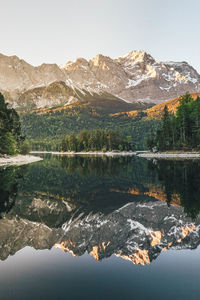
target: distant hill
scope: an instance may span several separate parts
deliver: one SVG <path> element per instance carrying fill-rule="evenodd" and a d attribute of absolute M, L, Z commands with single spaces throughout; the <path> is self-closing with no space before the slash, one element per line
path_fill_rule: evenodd
<path fill-rule="evenodd" d="M 111 117 L 126 117 L 134 119 L 140 115 L 144 117 L 146 119 L 161 119 L 162 113 L 165 106 L 167 106 L 170 113 L 176 113 L 177 108 L 179 104 L 179 101 L 181 97 L 179 97 L 163 102 L 145 110 L 136 110 L 124 112 L 114 113 L 115 114 L 110 114 Z M 200 96 L 200 93 L 192 93 L 191 96 L 195 99 L 198 97 L 196 96 Z"/>

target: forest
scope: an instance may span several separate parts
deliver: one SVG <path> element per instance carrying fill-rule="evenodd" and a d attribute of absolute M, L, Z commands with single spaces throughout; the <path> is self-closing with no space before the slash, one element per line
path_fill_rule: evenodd
<path fill-rule="evenodd" d="M 163 112 L 161 123 L 155 134 L 152 132 L 147 142 L 149 150 L 156 146 L 159 151 L 172 150 L 200 150 L 200 97 L 193 99 L 189 93 L 188 93 L 181 97 L 179 101 L 179 105 L 175 114 L 170 114 L 167 107 L 166 105 Z"/>
<path fill-rule="evenodd" d="M 66 136 L 62 141 L 60 149 L 62 151 L 73 151 L 77 152 L 82 151 L 109 151 L 113 150 L 126 151 L 134 150 L 134 144 L 133 144 L 130 136 L 123 136 L 119 131 L 105 130 L 97 129 L 95 130 L 83 130 L 78 134 L 72 133 Z"/>
<path fill-rule="evenodd" d="M 19 116 L 16 111 L 12 108 L 10 109 L 6 103 L 5 102 L 4 97 L 0 92 L 0 154 L 4 154 L 13 155 L 20 152 L 24 152 L 26 146 L 24 143 L 24 138 L 21 133 L 21 125 Z"/>
<path fill-rule="evenodd" d="M 41 114 L 34 112 L 21 113 L 22 131 L 33 150 L 37 150 L 58 151 L 60 143 L 64 139 L 66 135 L 70 135 L 72 133 L 79 134 L 83 129 L 88 130 L 95 130 L 100 129 L 104 130 L 119 131 L 125 136 L 130 136 L 136 150 L 147 149 L 147 141 L 148 137 L 152 131 L 156 131 L 160 123 L 160 120 L 144 120 L 143 115 L 136 118 L 132 118 L 119 116 L 112 117 L 105 113 L 92 113 L 88 107 L 81 107 L 75 106 L 71 111 L 63 110 Z"/>

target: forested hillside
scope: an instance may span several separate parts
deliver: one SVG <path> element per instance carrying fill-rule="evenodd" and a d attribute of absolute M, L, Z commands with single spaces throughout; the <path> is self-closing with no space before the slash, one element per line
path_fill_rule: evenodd
<path fill-rule="evenodd" d="M 189 150 L 193 149 L 200 150 L 200 97 L 198 96 L 195 100 L 189 93 L 179 99 L 179 104 L 176 109 L 176 114 L 170 114 L 167 106 L 164 107 L 161 123 L 155 135 L 154 134 L 149 138 L 148 143 L 149 147 L 157 146 L 158 149 L 162 151 L 167 150 L 177 150 L 181 149 L 185 150 Z"/>
<path fill-rule="evenodd" d="M 19 116 L 16 111 L 12 108 L 10 110 L 5 102 L 3 95 L 0 92 L 0 154 L 6 154 L 13 155 L 20 151 L 21 146 L 24 139 L 21 135 L 21 128 Z"/>
<path fill-rule="evenodd" d="M 139 114 L 143 114 L 144 118 L 147 119 L 152 119 L 159 120 L 162 118 L 162 114 L 165 106 L 166 106 L 170 114 L 175 114 L 180 103 L 181 96 L 176 98 L 165 101 L 159 104 L 153 106 L 144 110 L 132 110 L 121 112 L 116 113 L 109 115 L 112 116 L 116 116 L 127 117 L 133 119 L 137 118 Z M 195 100 L 198 98 L 196 97 L 200 97 L 200 93 L 191 93 L 190 96 Z"/>
<path fill-rule="evenodd" d="M 97 106 L 98 100 L 95 104 L 89 103 L 78 103 L 68 106 L 49 109 L 38 109 L 31 112 L 21 113 L 22 127 L 23 132 L 26 136 L 34 150 L 58 150 L 60 144 L 65 136 L 73 133 L 78 134 L 82 130 L 93 130 L 97 129 L 118 131 L 125 136 L 129 136 L 136 150 L 147 149 L 147 141 L 149 138 L 149 146 L 156 145 L 160 149 L 192 148 L 191 147 L 197 148 L 200 143 L 198 135 L 199 129 L 197 115 L 199 99 L 199 94 L 187 94 L 183 97 L 170 100 L 145 110 L 141 109 L 122 113 L 110 113 L 112 106 L 107 111 L 103 109 L 103 104 Z M 155 134 L 161 122 L 164 108 L 168 112 L 170 121 L 165 121 L 170 124 L 165 125 L 166 131 L 162 128 L 162 133 L 157 133 L 157 139 L 155 142 Z M 178 116 L 174 118 L 174 114 Z"/>
<path fill-rule="evenodd" d="M 122 116 L 111 116 L 107 113 L 86 105 L 78 106 L 80 105 L 72 105 L 74 106 L 61 108 L 35 111 L 29 113 L 21 114 L 22 126 L 23 133 L 25 134 L 31 145 L 32 149 L 37 150 L 58 150 L 61 140 L 67 135 L 73 133 L 77 134 L 84 129 L 88 130 L 103 129 L 117 131 L 121 132 L 122 135 L 131 137 L 131 142 L 135 145 L 136 149 L 142 149 L 147 148 L 147 139 L 151 131 L 155 131 L 160 121 L 148 120 L 143 121 L 144 113 L 140 114 L 134 119 Z"/>

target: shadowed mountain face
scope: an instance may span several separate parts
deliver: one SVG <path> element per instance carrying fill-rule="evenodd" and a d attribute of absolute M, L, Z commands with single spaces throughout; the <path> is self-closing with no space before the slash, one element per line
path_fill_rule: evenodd
<path fill-rule="evenodd" d="M 57 81 L 45 86 L 37 87 L 26 91 L 20 94 L 13 104 L 10 100 L 10 104 L 15 106 L 17 110 L 30 111 L 35 111 L 36 113 L 43 114 L 58 111 L 69 111 L 73 112 L 74 109 L 81 108 L 81 110 L 88 109 L 89 111 L 92 109 L 96 111 L 101 113 L 105 112 L 109 113 L 114 112 L 118 112 L 124 110 L 140 109 L 144 109 L 146 105 L 139 103 L 129 103 L 110 93 L 105 91 L 97 92 L 91 92 L 84 89 L 80 89 L 76 87 L 72 87 L 68 85 L 62 81 Z"/>
<path fill-rule="evenodd" d="M 200 242 L 200 219 L 198 215 L 199 201 L 197 195 L 200 190 L 190 188 L 192 177 L 192 170 L 198 175 L 200 169 L 198 162 L 159 162 L 155 165 L 141 159 L 131 158 L 95 158 L 83 157 L 59 158 L 47 156 L 44 161 L 25 167 L 1 169 L 1 183 L 9 178 L 9 186 L 1 184 L 1 191 L 0 248 L 0 259 L 4 260 L 26 246 L 30 246 L 36 249 L 50 249 L 55 246 L 66 252 L 70 252 L 76 256 L 80 256 L 87 252 L 98 261 L 113 255 L 129 260 L 135 264 L 149 264 L 160 255 L 162 251 L 170 249 L 176 250 L 196 248 Z M 190 191 L 190 203 L 186 202 L 187 191 Z M 176 178 L 184 169 L 184 176 L 176 181 Z M 8 199 L 13 205 L 5 207 Z M 183 179 L 185 195 L 182 191 Z M 7 190 L 7 197 L 2 197 Z M 162 175 L 165 168 L 165 176 Z"/>

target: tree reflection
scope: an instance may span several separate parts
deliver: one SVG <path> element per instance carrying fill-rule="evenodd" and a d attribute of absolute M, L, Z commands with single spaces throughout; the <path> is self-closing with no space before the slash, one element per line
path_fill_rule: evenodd
<path fill-rule="evenodd" d="M 19 179 L 23 178 L 23 173 L 24 175 L 25 168 L 10 167 L 5 169 L 1 168 L 0 171 L 0 216 L 1 218 L 3 213 L 8 213 L 13 206 L 14 206 L 16 197 L 17 195 Z"/>
<path fill-rule="evenodd" d="M 200 161 L 182 161 L 162 160 L 155 163 L 149 161 L 149 169 L 153 170 L 158 173 L 158 179 L 162 184 L 167 197 L 168 205 L 172 200 L 172 195 L 178 194 L 180 198 L 181 204 L 184 208 L 185 212 L 192 218 L 196 218 L 196 217 L 200 211 Z"/>
<path fill-rule="evenodd" d="M 121 171 L 122 165 L 127 164 L 131 162 L 131 157 L 119 158 L 121 157 L 105 157 L 107 156 L 99 157 L 90 157 L 77 156 L 73 157 L 62 157 L 60 158 L 62 167 L 63 168 L 68 172 L 72 174 L 76 173 L 77 172 L 82 176 L 92 176 L 92 175 L 96 177 L 109 176 L 114 176 L 119 175 L 120 171 Z"/>

